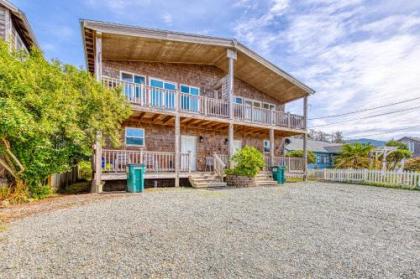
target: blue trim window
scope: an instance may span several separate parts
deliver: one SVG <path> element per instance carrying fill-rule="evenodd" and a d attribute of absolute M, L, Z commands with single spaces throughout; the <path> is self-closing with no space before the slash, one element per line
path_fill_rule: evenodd
<path fill-rule="evenodd" d="M 145 144 L 145 133 L 144 129 L 138 128 L 125 128 L 125 143 L 126 145 L 139 146 L 144 146 Z"/>
<path fill-rule="evenodd" d="M 200 88 L 188 85 L 182 84 L 180 87 L 180 91 L 184 94 L 181 99 L 181 107 L 182 109 L 194 112 L 199 112 L 199 104 Z M 189 95 L 191 96 L 186 96 Z"/>
<path fill-rule="evenodd" d="M 121 72 L 121 80 L 126 82 L 123 89 L 124 93 L 127 97 L 134 97 L 134 90 L 136 98 L 140 98 L 141 94 L 141 86 L 136 86 L 136 84 L 145 84 L 145 76 L 137 75 L 125 72 Z"/>
<path fill-rule="evenodd" d="M 161 80 L 156 78 L 150 78 L 151 94 L 151 102 L 152 106 L 159 107 L 165 107 L 170 109 L 174 109 L 175 107 L 175 95 L 174 91 L 178 88 L 177 87 L 176 83 L 168 81 Z"/>

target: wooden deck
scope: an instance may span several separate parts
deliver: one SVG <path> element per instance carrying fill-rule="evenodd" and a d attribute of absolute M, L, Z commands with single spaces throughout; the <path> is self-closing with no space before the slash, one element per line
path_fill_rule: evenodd
<path fill-rule="evenodd" d="M 303 116 L 269 109 L 259 108 L 244 104 L 238 104 L 234 103 L 230 104 L 227 100 L 185 94 L 176 90 L 170 90 L 153 87 L 135 83 L 127 82 L 118 79 L 106 77 L 102 77 L 102 81 L 105 86 L 109 88 L 115 88 L 120 87 L 131 104 L 134 111 L 145 112 L 175 116 L 177 112 L 176 107 L 177 102 L 180 104 L 178 113 L 180 117 L 202 120 L 211 120 L 223 123 L 229 123 L 230 119 L 230 108 L 232 105 L 233 113 L 233 123 L 236 125 L 245 125 L 255 127 L 273 128 L 286 131 L 304 133 L 305 128 Z"/>

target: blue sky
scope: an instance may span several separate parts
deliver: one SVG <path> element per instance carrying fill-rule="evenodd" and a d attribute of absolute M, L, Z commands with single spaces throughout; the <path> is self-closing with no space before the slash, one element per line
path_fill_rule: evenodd
<path fill-rule="evenodd" d="M 36 0 L 13 0 L 15 4 L 27 14 L 42 48 L 48 58 L 57 58 L 64 62 L 84 67 L 79 22 L 80 18 L 93 19 L 180 31 L 236 38 L 316 90 L 316 94 L 310 98 L 310 117 L 332 115 L 387 104 L 420 96 L 420 1 L 406 0 L 365 1 L 361 0 L 332 1 L 326 0 L 263 0 L 259 1 L 239 0 L 209 0 L 203 1 L 181 0 L 163 1 L 141 0 L 74 0 L 70 1 Z M 363 136 L 384 139 L 405 135 L 420 136 L 420 99 L 411 102 L 354 115 L 348 117 L 311 120 L 309 125 L 328 132 L 340 130 L 349 138 Z M 301 113 L 301 103 L 287 106 L 292 111 Z M 405 111 L 364 119 L 365 117 L 401 110 Z M 403 128 L 408 129 L 391 133 L 386 132 Z"/>

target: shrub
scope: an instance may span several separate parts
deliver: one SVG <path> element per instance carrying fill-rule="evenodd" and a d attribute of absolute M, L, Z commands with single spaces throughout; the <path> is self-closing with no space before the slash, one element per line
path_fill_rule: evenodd
<path fill-rule="evenodd" d="M 37 186 L 31 186 L 30 189 L 30 193 L 32 198 L 37 200 L 46 198 L 50 196 L 53 192 L 50 186 L 46 185 L 39 185 Z"/>
<path fill-rule="evenodd" d="M 255 177 L 259 171 L 263 169 L 264 165 L 264 156 L 260 151 L 253 147 L 246 146 L 237 152 L 236 152 L 232 158 L 232 161 L 235 163 L 235 167 L 231 170 L 227 170 L 226 174 L 232 174 L 236 175 L 241 176 Z"/>
<path fill-rule="evenodd" d="M 70 185 L 65 189 L 65 193 L 68 194 L 73 194 L 86 193 L 90 191 L 90 183 L 88 182 L 80 182 L 78 183 L 77 183 Z"/>
<path fill-rule="evenodd" d="M 92 178 L 92 166 L 90 161 L 83 161 L 79 163 L 79 172 L 80 178 L 86 181 L 90 181 Z"/>
<path fill-rule="evenodd" d="M 304 152 L 303 154 L 303 150 L 294 150 L 292 151 L 288 151 L 286 154 L 287 157 L 296 157 L 303 158 Z M 316 163 L 316 157 L 314 152 L 308 150 L 307 153 L 308 162 L 309 164 L 313 164 Z"/>
<path fill-rule="evenodd" d="M 404 169 L 410 171 L 420 171 L 420 158 L 413 158 L 406 162 L 405 165 Z"/>

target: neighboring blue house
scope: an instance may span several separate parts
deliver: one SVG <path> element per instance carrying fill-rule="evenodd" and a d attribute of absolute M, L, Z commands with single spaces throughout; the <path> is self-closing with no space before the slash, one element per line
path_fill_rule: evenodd
<path fill-rule="evenodd" d="M 307 145 L 308 151 L 312 151 L 316 157 L 316 164 L 308 164 L 308 168 L 312 169 L 316 169 L 333 168 L 333 163 L 334 157 L 339 154 L 342 146 L 342 144 L 323 142 L 322 141 L 308 140 Z M 303 139 L 297 138 L 289 138 L 290 143 L 285 145 L 285 151 L 303 150 Z"/>

